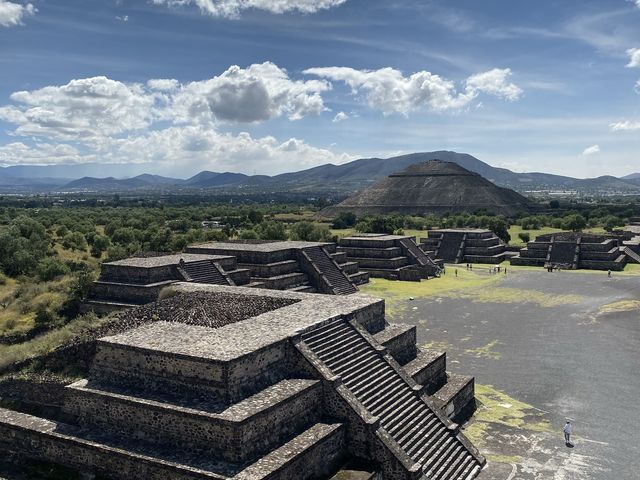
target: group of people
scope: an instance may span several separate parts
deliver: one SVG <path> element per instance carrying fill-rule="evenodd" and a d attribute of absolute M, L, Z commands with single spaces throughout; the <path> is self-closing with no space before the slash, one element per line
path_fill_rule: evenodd
<path fill-rule="evenodd" d="M 496 274 L 502 272 L 500 271 L 504 271 L 505 276 L 507 274 L 507 270 L 506 266 L 504 267 L 503 267 L 499 265 L 494 265 L 496 266 L 489 267 L 489 273 L 492 274 Z"/>

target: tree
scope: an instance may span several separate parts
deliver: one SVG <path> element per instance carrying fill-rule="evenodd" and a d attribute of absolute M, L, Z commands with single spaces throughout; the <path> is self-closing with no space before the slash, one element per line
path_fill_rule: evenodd
<path fill-rule="evenodd" d="M 570 230 L 576 232 L 580 231 L 587 226 L 587 221 L 582 215 L 578 214 L 573 214 L 567 216 L 563 218 L 562 227 L 566 230 Z"/>
<path fill-rule="evenodd" d="M 603 220 L 603 225 L 606 231 L 610 232 L 617 228 L 625 225 L 625 223 L 622 219 L 618 217 L 613 215 L 608 215 L 610 216 L 606 216 Z"/>
<path fill-rule="evenodd" d="M 508 229 L 509 229 L 509 225 L 507 221 L 503 217 L 499 216 L 500 217 L 489 217 L 487 228 L 491 230 L 505 243 L 509 243 L 511 239 Z"/>
<path fill-rule="evenodd" d="M 78 232 L 71 232 L 66 234 L 63 238 L 62 243 L 63 247 L 69 250 L 76 250 L 85 251 L 88 246 L 86 239 L 82 233 Z"/>
<path fill-rule="evenodd" d="M 292 240 L 311 241 L 316 242 L 329 240 L 331 238 L 331 234 L 329 230 L 326 226 L 320 226 L 307 221 L 301 221 L 293 225 L 290 230 Z"/>
<path fill-rule="evenodd" d="M 93 239 L 91 250 L 91 254 L 93 257 L 100 258 L 103 252 L 105 252 L 109 247 L 111 243 L 108 237 L 103 235 L 95 235 Z"/>
<path fill-rule="evenodd" d="M 258 234 L 260 239 L 269 240 L 287 240 L 287 234 L 284 225 L 280 223 L 273 221 L 266 221 L 256 226 L 256 230 Z"/>
<path fill-rule="evenodd" d="M 332 228 L 337 229 L 343 229 L 350 228 L 356 225 L 357 219 L 356 215 L 352 212 L 340 212 L 334 220 L 332 224 Z"/>
<path fill-rule="evenodd" d="M 49 281 L 55 279 L 55 278 L 69 273 L 71 269 L 65 264 L 59 260 L 53 257 L 46 257 L 38 263 L 37 270 L 38 277 L 43 281 Z"/>
<path fill-rule="evenodd" d="M 560 206 L 560 202 L 557 200 L 551 200 L 549 203 L 549 207 L 552 209 L 558 209 Z"/>
<path fill-rule="evenodd" d="M 528 232 L 520 232 L 518 235 L 518 236 L 523 243 L 528 243 L 530 240 L 530 233 Z"/>

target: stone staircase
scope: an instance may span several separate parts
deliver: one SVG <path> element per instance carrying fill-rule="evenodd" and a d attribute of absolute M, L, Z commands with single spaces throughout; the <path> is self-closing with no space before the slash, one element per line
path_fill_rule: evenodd
<path fill-rule="evenodd" d="M 436 257 L 442 259 L 446 262 L 457 262 L 459 259 L 459 253 L 464 240 L 464 233 L 448 233 L 450 234 L 443 235 L 438 245 L 436 252 Z"/>
<path fill-rule="evenodd" d="M 198 283 L 225 285 L 235 286 L 235 284 L 216 263 L 209 260 L 201 260 L 203 261 L 191 262 L 181 262 L 178 267 L 179 272 L 180 271 L 187 281 Z"/>
<path fill-rule="evenodd" d="M 625 255 L 634 263 L 640 263 L 640 255 L 639 255 L 629 247 L 624 247 L 622 250 Z"/>
<path fill-rule="evenodd" d="M 330 293 L 338 295 L 344 295 L 354 293 L 358 291 L 347 275 L 338 265 L 332 257 L 321 247 L 308 247 L 301 250 L 300 260 L 303 268 L 306 266 L 308 270 L 307 274 L 314 275 L 321 281 L 323 288 L 327 290 L 325 293 Z"/>
<path fill-rule="evenodd" d="M 427 269 L 434 275 L 440 274 L 441 270 L 440 266 L 411 240 L 407 238 L 408 239 L 403 239 L 399 242 L 404 254 L 412 260 L 416 264 Z"/>
<path fill-rule="evenodd" d="M 418 467 L 424 478 L 436 480 L 474 479 L 482 468 L 482 464 L 469 448 L 468 444 L 447 425 L 447 420 L 436 413 L 420 395 L 419 391 L 400 373 L 398 365 L 394 366 L 361 332 L 341 317 L 302 335 L 302 341 L 323 363 L 335 375 L 339 376 L 342 382 L 369 413 L 380 420 L 380 426 Z"/>

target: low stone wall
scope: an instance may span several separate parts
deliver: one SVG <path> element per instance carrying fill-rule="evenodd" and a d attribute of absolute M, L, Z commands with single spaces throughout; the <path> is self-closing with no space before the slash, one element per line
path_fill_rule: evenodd
<path fill-rule="evenodd" d="M 224 476 L 209 474 L 196 470 L 188 471 L 168 462 L 159 463 L 148 460 L 143 456 L 93 443 L 80 440 L 55 431 L 61 427 L 57 423 L 34 417 L 17 414 L 10 414 L 10 421 L 0 410 L 0 449 L 18 453 L 21 457 L 53 462 L 83 471 L 93 467 L 91 473 L 101 473 L 121 479 L 170 480 L 226 480 Z"/>
<path fill-rule="evenodd" d="M 229 255 L 236 256 L 238 264 L 265 264 L 278 262 L 295 259 L 295 249 L 274 250 L 258 251 L 241 249 L 240 245 L 235 249 L 232 243 L 227 247 L 214 248 L 196 245 L 187 247 L 184 252 L 188 253 L 218 255 Z"/>
<path fill-rule="evenodd" d="M 365 248 L 346 246 L 339 245 L 338 250 L 346 253 L 349 258 L 374 258 L 387 259 L 402 256 L 402 251 L 400 247 L 393 246 L 382 248 Z"/>
<path fill-rule="evenodd" d="M 395 269 L 406 266 L 410 263 L 409 262 L 406 256 L 400 256 L 391 258 L 363 257 L 359 257 L 351 256 L 350 259 L 357 262 L 361 268 L 384 269 Z"/>
<path fill-rule="evenodd" d="M 286 393 L 280 403 L 262 406 L 246 402 L 245 406 L 238 405 L 235 409 L 224 410 L 218 414 L 128 396 L 108 391 L 92 390 L 85 380 L 68 387 L 65 411 L 69 418 L 73 418 L 81 425 L 95 427 L 124 439 L 185 446 L 206 451 L 230 462 L 239 463 L 252 460 L 270 451 L 320 419 L 321 389 L 319 383 L 303 390 Z M 277 398 L 277 387 L 272 387 L 272 398 Z"/>
<path fill-rule="evenodd" d="M 395 360 L 400 364 L 404 364 L 416 357 L 417 350 L 416 343 L 416 326 L 397 325 L 389 325 L 382 331 L 375 335 L 375 341 L 385 347 Z"/>
<path fill-rule="evenodd" d="M 137 304 L 144 304 L 157 301 L 161 290 L 164 288 L 177 282 L 177 280 L 171 280 L 158 283 L 147 285 L 130 284 L 99 281 L 93 282 L 90 289 L 89 298 L 94 299 L 117 301 L 117 302 Z"/>
<path fill-rule="evenodd" d="M 284 260 L 286 261 L 263 264 L 244 264 L 246 263 L 239 264 L 239 267 L 249 269 L 253 277 L 262 277 L 262 278 L 282 275 L 299 271 L 299 266 L 297 260 Z"/>
<path fill-rule="evenodd" d="M 585 261 L 581 260 L 579 264 L 579 268 L 606 271 L 606 270 L 619 271 L 623 271 L 627 262 L 601 261 L 597 261 L 593 260 Z"/>

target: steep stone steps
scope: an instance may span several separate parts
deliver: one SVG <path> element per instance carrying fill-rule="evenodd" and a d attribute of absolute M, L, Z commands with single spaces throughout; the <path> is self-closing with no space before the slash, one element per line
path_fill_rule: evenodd
<path fill-rule="evenodd" d="M 189 446 L 197 450 L 214 454 L 229 462 L 242 462 L 253 459 L 271 450 L 296 433 L 319 421 L 321 394 L 320 382 L 314 380 L 288 379 L 279 382 L 261 391 L 232 405 L 224 406 L 202 400 L 198 402 L 190 397 L 177 397 L 124 388 L 112 385 L 102 385 L 82 380 L 68 386 L 64 410 L 65 414 L 83 427 L 100 429 L 114 436 L 156 444 L 170 443 L 176 445 Z"/>
<path fill-rule="evenodd" d="M 639 255 L 629 247 L 623 247 L 622 251 L 630 258 L 633 263 L 640 263 L 640 255 Z"/>
<path fill-rule="evenodd" d="M 338 423 L 316 423 L 249 465 L 232 463 L 206 456 L 177 445 L 158 447 L 139 442 L 125 442 L 100 432 L 91 432 L 72 426 L 0 408 L 0 446 L 21 452 L 29 458 L 46 460 L 90 472 L 108 472 L 110 477 L 120 480 L 140 479 L 151 480 L 263 480 L 287 480 L 294 479 L 309 480 L 326 476 L 342 464 L 345 453 L 345 433 L 343 425 Z"/>
<path fill-rule="evenodd" d="M 480 464 L 466 446 L 429 407 L 418 394 L 380 353 L 351 325 L 342 318 L 302 335 L 303 342 L 334 374 L 340 376 L 343 384 L 371 414 L 380 418 L 380 426 L 385 429 L 412 460 L 422 465 L 426 474 L 443 479 L 469 479 L 473 477 L 452 470 L 444 477 L 452 464 L 462 464 L 469 459 L 480 468 Z"/>
<path fill-rule="evenodd" d="M 221 270 L 215 263 L 209 260 L 202 260 L 202 261 L 182 263 L 178 266 L 188 275 L 188 281 L 199 283 L 226 285 L 232 285 L 233 283 Z"/>
<path fill-rule="evenodd" d="M 353 285 L 346 274 L 336 263 L 326 251 L 321 247 L 310 247 L 302 249 L 303 254 L 306 255 L 313 265 L 317 268 L 319 273 L 324 276 L 329 283 L 328 287 L 336 294 L 343 295 L 357 292 L 357 288 Z"/>
<path fill-rule="evenodd" d="M 426 267 L 430 270 L 430 274 L 434 275 L 439 273 L 441 269 L 431 258 L 410 239 L 403 239 L 399 242 L 403 251 L 412 261 L 414 263 L 422 267 Z"/>

